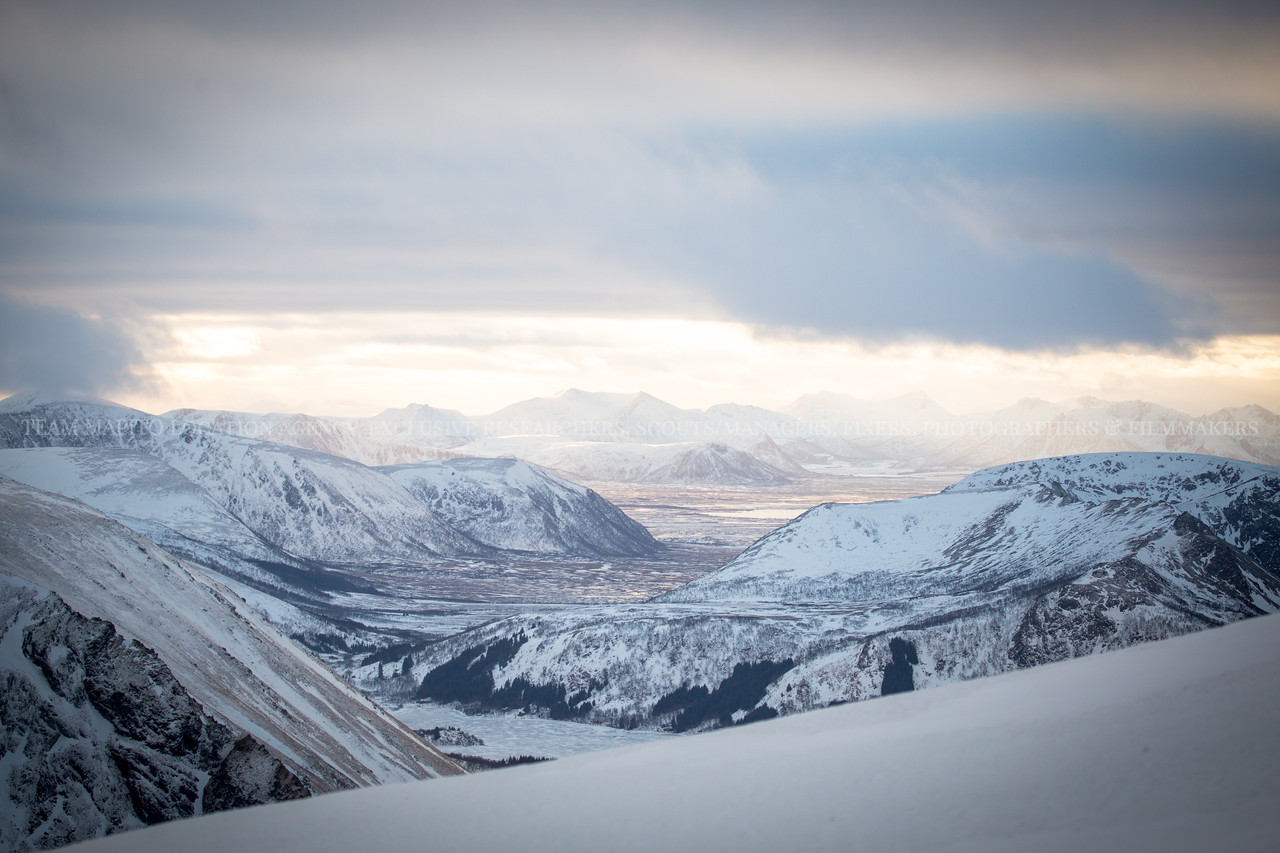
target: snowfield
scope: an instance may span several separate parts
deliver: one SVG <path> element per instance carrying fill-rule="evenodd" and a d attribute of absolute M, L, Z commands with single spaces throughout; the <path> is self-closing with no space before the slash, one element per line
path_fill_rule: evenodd
<path fill-rule="evenodd" d="M 1280 834 L 1280 792 L 1274 784 L 1280 733 L 1275 723 L 1280 691 L 1280 617 L 1270 616 L 1107 654 L 710 733 L 468 777 L 361 790 L 181 821 L 77 846 L 83 853 L 271 850 L 283 853 L 347 853 L 352 850 L 419 851 L 425 846 L 456 851 L 650 851 L 663 850 L 802 851 L 882 850 L 975 853 L 1102 850 L 1167 851 L 1272 851 Z"/>

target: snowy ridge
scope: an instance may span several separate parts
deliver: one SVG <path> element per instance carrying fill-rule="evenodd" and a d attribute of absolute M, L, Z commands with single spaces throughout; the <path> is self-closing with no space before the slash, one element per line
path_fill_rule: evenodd
<path fill-rule="evenodd" d="M 0 438 L 9 447 L 73 447 L 134 449 L 156 457 L 207 493 L 217 505 L 270 545 L 298 558 L 334 562 L 357 560 L 413 560 L 437 554 L 481 554 L 488 550 L 448 526 L 391 480 L 364 466 L 345 459 L 203 429 L 189 423 L 154 417 L 129 409 L 57 404 L 47 404 L 0 416 Z"/>
<path fill-rule="evenodd" d="M 260 415 L 242 412 L 180 409 L 165 413 L 164 417 L 191 422 L 233 435 L 270 441 L 346 458 L 371 466 L 389 465 L 451 456 L 450 449 L 465 443 L 475 432 L 473 425 L 461 413 L 419 405 L 412 405 L 401 409 L 389 409 L 372 418 L 345 418 L 275 413 Z"/>
<path fill-rule="evenodd" d="M 1144 453 L 1140 454 L 1091 454 L 1037 460 L 980 471 L 943 491 L 953 493 L 1005 488 L 1028 483 L 1042 483 L 1088 502 L 1118 498 L 1137 498 L 1165 503 L 1206 523 L 1215 533 L 1271 569 L 1280 573 L 1280 468 L 1201 455 Z"/>
<path fill-rule="evenodd" d="M 281 853 L 341 853 L 374 845 L 385 853 L 418 850 L 426 836 L 445 850 L 642 851 L 685 849 L 760 851 L 943 850 L 965 853 L 1102 850 L 1269 850 L 1280 832 L 1280 798 L 1273 780 L 1280 733 L 1274 724 L 1276 695 L 1280 692 L 1280 617 L 1273 616 L 1095 657 L 688 738 L 680 738 L 457 780 L 344 793 L 318 801 L 276 805 L 172 824 L 85 846 L 85 853 L 195 851 L 237 853 L 271 839 Z"/>
<path fill-rule="evenodd" d="M 271 626 L 240 598 L 196 569 L 83 504 L 5 479 L 0 484 L 0 573 L 53 592 L 78 614 L 109 621 L 120 634 L 153 650 L 186 691 L 219 722 L 259 739 L 314 791 L 320 792 L 361 785 L 416 779 L 455 772 L 453 765 Z"/>
<path fill-rule="evenodd" d="M 975 592 L 983 597 L 1015 581 L 1020 589 L 1074 576 L 1098 564 L 1116 560 L 1132 552 L 1132 541 L 1157 536 L 1175 522 L 1177 512 L 1142 502 L 1076 503 L 1060 505 L 1056 496 L 1035 487 L 1017 490 L 944 495 L 870 504 L 819 506 L 760 541 L 730 563 L 659 599 L 676 602 L 740 599 L 798 603 L 832 601 L 881 601 L 906 595 L 961 595 Z"/>

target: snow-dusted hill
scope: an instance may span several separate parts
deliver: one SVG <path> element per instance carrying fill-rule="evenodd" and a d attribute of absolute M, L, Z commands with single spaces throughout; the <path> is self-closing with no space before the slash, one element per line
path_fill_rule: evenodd
<path fill-rule="evenodd" d="M 1280 797 L 1274 779 L 1280 732 L 1273 722 L 1280 689 L 1280 617 L 1271 616 L 1105 655 L 688 738 L 680 738 L 467 778 L 346 793 L 175 823 L 87 845 L 83 853 L 172 851 L 236 853 L 270 844 L 281 853 L 343 853 L 360 848 L 392 853 L 421 849 L 423 841 L 455 851 L 652 851 L 656 850 L 811 851 L 882 850 L 1006 853 L 1099 850 L 1166 851 L 1270 851 L 1280 833 Z"/>
<path fill-rule="evenodd" d="M 454 637 L 436 646 L 415 672 L 424 698 L 510 707 L 535 706 L 559 715 L 614 723 L 705 727 L 1006 671 L 1193 631 L 1280 609 L 1280 573 L 1269 561 L 1276 544 L 1274 482 L 1280 470 L 1192 455 L 1051 460 L 980 474 L 938 495 L 892 502 L 818 507 L 759 541 L 731 563 L 645 605 L 515 618 Z M 1156 493 L 1126 490 L 1135 470 L 1162 470 L 1168 479 Z M 1075 492 L 1044 471 L 1089 471 L 1090 493 L 1079 476 Z"/>
<path fill-rule="evenodd" d="M 654 553 L 661 547 L 645 529 L 591 490 L 514 459 L 462 458 L 389 467 L 380 470 L 471 538 L 493 547 L 539 554 L 578 556 L 636 556 Z"/>
<path fill-rule="evenodd" d="M 643 476 L 641 482 L 691 485 L 700 484 L 735 485 L 759 485 L 789 483 L 789 475 L 780 468 L 763 461 L 749 452 L 731 447 L 722 443 L 714 442 L 700 444 L 683 451 L 674 458 Z M 783 464 L 785 457 L 775 444 L 771 448 L 776 459 Z M 793 471 L 797 465 L 790 463 Z"/>
<path fill-rule="evenodd" d="M 207 809 L 210 781 L 220 802 L 234 805 L 237 786 L 261 787 L 259 803 L 275 788 L 293 795 L 456 773 L 454 765 L 263 620 L 246 602 L 196 569 L 84 504 L 9 480 L 0 480 L 0 574 L 6 589 L 1 664 L 5 670 L 6 779 L 14 809 L 6 814 L 10 844 L 32 835 L 53 842 Z M 78 768 L 91 776 L 61 778 L 59 768 Z M 47 777 L 51 787 L 31 786 Z"/>

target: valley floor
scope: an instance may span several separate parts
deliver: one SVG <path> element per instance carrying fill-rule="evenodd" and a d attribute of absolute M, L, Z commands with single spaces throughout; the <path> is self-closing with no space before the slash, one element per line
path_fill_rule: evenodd
<path fill-rule="evenodd" d="M 589 605 L 637 604 L 682 585 L 728 562 L 752 543 L 817 504 L 830 501 L 853 503 L 895 499 L 937 492 L 961 477 L 956 471 L 926 474 L 880 474 L 815 478 L 767 488 L 685 487 L 591 483 L 591 487 L 645 525 L 667 548 L 652 557 L 566 562 L 531 560 L 498 564 L 481 561 L 443 561 L 426 566 L 344 566 L 343 572 L 376 589 L 377 593 L 336 593 L 333 610 L 417 647 L 478 626 L 519 614 L 567 613 Z M 507 714 L 469 716 L 449 707 L 410 701 L 415 684 L 392 677 L 381 683 L 361 684 L 413 729 L 452 725 L 483 738 L 485 745 L 450 750 L 495 759 L 521 755 L 560 757 L 660 737 L 656 732 L 630 732 L 601 726 Z M 330 653 L 321 657 L 339 673 L 352 673 L 367 656 L 362 654 Z M 398 672 L 399 659 L 390 662 L 390 672 Z"/>
<path fill-rule="evenodd" d="M 518 713 L 470 715 L 454 708 L 430 702 L 421 702 L 389 707 L 389 711 L 400 720 L 416 730 L 450 727 L 463 731 L 481 740 L 482 744 L 466 745 L 437 744 L 448 753 L 500 760 L 515 756 L 526 755 L 541 758 L 558 758 L 671 738 L 676 735 L 644 730 L 624 730 L 608 726 L 547 719 Z"/>
<path fill-rule="evenodd" d="M 757 540 L 815 505 L 826 502 L 858 503 L 933 494 L 961 477 L 958 471 L 926 474 L 873 474 L 839 477 L 818 477 L 768 488 L 655 486 L 594 483 L 588 485 L 646 526 L 666 548 L 653 556 L 599 560 L 509 560 L 499 563 L 476 560 L 440 560 L 427 565 L 353 565 L 333 566 L 371 591 L 333 593 L 331 615 L 349 617 L 409 644 L 431 642 L 495 620 L 522 613 L 541 613 L 584 605 L 641 603 L 724 565 Z M 324 654 L 323 658 L 340 673 L 352 669 L 363 655 Z"/>
<path fill-rule="evenodd" d="M 641 523 L 660 541 L 720 544 L 740 550 L 814 506 L 825 502 L 858 503 L 906 498 L 936 493 L 963 478 L 968 470 L 890 473 L 873 470 L 866 473 L 851 473 L 841 476 L 815 476 L 780 485 L 743 487 L 702 487 L 585 482 L 593 489 Z"/>

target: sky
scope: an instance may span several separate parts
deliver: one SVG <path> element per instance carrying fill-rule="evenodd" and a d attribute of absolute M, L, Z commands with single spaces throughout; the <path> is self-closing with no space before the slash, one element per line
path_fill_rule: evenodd
<path fill-rule="evenodd" d="M 100 395 L 156 412 L 180 406 L 363 415 L 416 401 L 475 414 L 570 387 L 651 393 L 690 408 L 731 401 L 776 407 L 821 389 L 878 400 L 921 389 L 957 413 L 993 408 L 1025 397 L 1147 399 L 1197 414 L 1252 402 L 1280 410 L 1280 10 L 1268 3 L 1082 2 L 543 3 L 320 2 L 0 0 L 0 394 L 29 389 Z"/>

